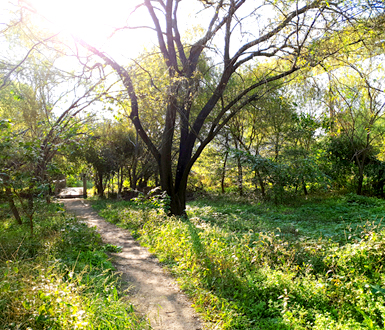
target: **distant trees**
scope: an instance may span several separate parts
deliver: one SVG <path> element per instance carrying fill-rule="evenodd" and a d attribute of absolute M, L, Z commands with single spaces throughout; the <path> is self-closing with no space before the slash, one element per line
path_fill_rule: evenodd
<path fill-rule="evenodd" d="M 117 73 L 126 89 L 131 108 L 130 117 L 139 135 L 156 160 L 159 169 L 161 185 L 171 199 L 171 214 L 184 215 L 186 190 L 190 170 L 204 149 L 238 112 L 262 97 L 269 88 L 269 83 L 280 80 L 304 69 L 315 67 L 331 56 L 335 57 L 346 50 L 355 51 L 361 47 L 364 40 L 370 41 L 370 29 L 361 29 L 360 22 L 376 17 L 376 13 L 370 16 L 366 13 L 381 10 L 382 2 L 378 6 L 372 3 L 361 6 L 348 6 L 344 1 L 331 3 L 320 1 L 290 4 L 285 1 L 266 3 L 255 1 L 250 3 L 243 0 L 223 0 L 202 3 L 202 10 L 210 17 L 205 24 L 205 28 L 195 41 L 190 43 L 184 42 L 177 22 L 181 19 L 178 9 L 186 3 L 177 0 L 157 1 L 145 0 L 135 13 L 145 15 L 140 11 L 145 10 L 152 23 L 148 28 L 153 30 L 157 37 L 159 51 L 162 57 L 164 92 L 163 102 L 154 107 L 163 120 L 161 144 L 157 144 L 148 133 L 143 113 L 142 98 L 151 98 L 152 94 L 142 95 L 135 85 L 135 76 L 132 71 L 117 62 L 110 56 L 84 41 L 79 42 Z M 253 67 L 255 74 L 237 93 L 232 93 L 230 81 L 236 74 L 243 76 L 249 69 L 248 65 Z M 214 63 L 221 63 L 210 71 L 212 79 L 207 78 L 210 73 L 201 70 L 200 63 L 209 56 L 211 48 L 215 51 L 212 56 Z M 147 77 L 148 84 L 157 86 L 157 78 L 149 73 Z M 175 167 L 173 157 L 175 148 L 178 153 Z M 210 86 L 202 94 L 203 86 Z M 267 20 L 262 13 L 269 13 Z"/>
<path fill-rule="evenodd" d="M 106 121 L 102 123 L 95 123 L 91 129 L 87 137 L 83 138 L 82 143 L 78 144 L 74 153 L 93 168 L 93 177 L 97 193 L 102 198 L 109 182 L 115 183 L 117 187 L 117 194 L 121 197 L 125 181 L 127 181 L 131 190 L 140 190 L 148 187 L 148 182 L 151 178 L 156 184 L 157 178 L 157 169 L 148 152 L 143 146 L 136 133 L 132 128 L 130 129 L 120 123 Z"/>
<path fill-rule="evenodd" d="M 337 71 L 332 77 L 329 91 L 333 100 L 334 110 L 331 119 L 329 151 L 331 160 L 342 168 L 351 167 L 354 173 L 356 190 L 356 194 L 362 194 L 365 176 L 372 181 L 377 181 L 377 190 L 383 188 L 378 186 L 379 181 L 383 185 L 385 180 L 383 169 L 381 174 L 377 171 L 376 175 L 367 171 L 368 166 L 375 165 L 379 169 L 384 168 L 378 158 L 384 137 L 384 125 L 383 118 L 385 110 L 385 104 L 384 81 L 382 75 L 382 65 L 379 59 L 374 58 L 359 64 L 351 64 L 344 68 L 343 75 Z"/>
<path fill-rule="evenodd" d="M 263 198 L 270 197 L 279 198 L 283 197 L 285 191 L 302 191 L 306 196 L 308 192 L 308 186 L 324 186 L 327 180 L 317 161 L 317 157 L 314 153 L 317 141 L 316 131 L 321 127 L 320 119 L 308 113 L 304 113 L 297 109 L 291 97 L 292 90 L 290 85 L 286 85 L 267 94 L 257 102 L 251 104 L 231 120 L 227 129 L 223 130 L 213 143 L 221 150 L 225 139 L 229 159 L 226 154 L 224 159 L 227 165 L 227 171 L 232 168 L 237 178 L 232 181 L 239 187 L 239 174 L 241 170 L 248 187 L 253 184 Z M 224 182 L 224 176 L 220 179 Z"/>

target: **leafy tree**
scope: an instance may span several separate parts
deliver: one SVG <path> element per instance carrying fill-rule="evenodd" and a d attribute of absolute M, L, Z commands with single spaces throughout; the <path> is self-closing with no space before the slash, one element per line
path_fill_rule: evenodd
<path fill-rule="evenodd" d="M 0 119 L 3 123 L 10 122 L 13 126 L 7 125 L 4 134 L 4 148 L 8 148 L 0 165 L 0 170 L 3 174 L 2 192 L 9 204 L 16 219 L 21 222 L 13 199 L 17 198 L 24 214 L 28 217 L 32 234 L 33 232 L 33 217 L 35 209 L 34 201 L 36 197 L 50 201 L 50 188 L 53 178 L 56 174 L 54 159 L 57 154 L 64 151 L 66 147 L 77 135 L 82 133 L 83 125 L 88 119 L 86 115 L 82 117 L 78 116 L 84 109 L 99 98 L 100 94 L 96 92 L 96 85 L 84 84 L 75 74 L 63 72 L 54 68 L 53 63 L 58 56 L 49 57 L 50 51 L 43 56 L 30 56 L 28 60 L 23 62 L 17 78 L 7 77 L 7 83 L 0 91 Z M 71 82 L 78 87 L 78 91 L 68 90 L 68 84 Z"/>
<path fill-rule="evenodd" d="M 358 7 L 348 5 L 343 1 L 330 3 L 326 1 L 312 1 L 304 4 L 281 1 L 270 3 L 255 1 L 248 7 L 245 0 L 220 0 L 212 2 L 198 2 L 205 13 L 211 17 L 197 39 L 191 42 L 183 42 L 177 21 L 181 19 L 179 7 L 186 3 L 176 0 L 144 0 L 143 4 L 135 8 L 134 14 L 141 15 L 144 9 L 154 25 L 147 27 L 155 31 L 164 69 L 163 81 L 165 88 L 159 89 L 165 93 L 161 103 L 155 104 L 154 113 L 159 114 L 163 121 L 160 146 L 151 138 L 144 120 L 146 115 L 140 101 L 142 97 L 146 98 L 152 95 L 142 95 L 135 83 L 137 73 L 118 63 L 109 55 L 80 39 L 79 43 L 117 72 L 130 100 L 130 117 L 138 133 L 158 164 L 162 189 L 171 197 L 171 213 L 178 215 L 184 214 L 185 206 L 185 195 L 189 173 L 193 165 L 204 149 L 228 122 L 240 111 L 252 102 L 260 98 L 266 91 L 268 84 L 322 63 L 324 59 L 350 49 L 357 50 L 365 39 L 370 39 L 370 29 L 363 28 L 362 22 L 373 21 L 372 17 L 379 17 L 375 13 L 369 16 L 374 11 L 380 11 L 383 3 L 369 3 Z M 256 66 L 262 74 L 258 75 L 234 95 L 230 89 L 231 78 L 237 74 L 242 75 L 247 71 L 248 65 Z M 209 56 L 210 48 L 214 51 L 213 62 L 221 63 L 209 72 L 202 72 L 200 64 Z M 205 97 L 195 103 L 195 97 L 206 85 L 210 85 L 210 91 L 205 90 Z M 176 149 L 178 158 L 175 167 L 173 162 Z M 149 74 L 147 80 L 149 85 L 154 82 Z M 154 54 L 155 62 L 160 55 Z M 269 13 L 267 19 L 263 13 Z M 213 79 L 207 80 L 209 74 Z M 139 28 L 129 26 L 125 28 Z"/>
<path fill-rule="evenodd" d="M 333 128 L 331 135 L 330 151 L 334 160 L 339 161 L 346 168 L 349 163 L 353 164 L 356 171 L 356 194 L 362 194 L 366 166 L 372 162 L 376 162 L 376 156 L 379 151 L 379 143 L 382 142 L 383 134 L 383 125 L 382 121 L 385 106 L 384 97 L 383 79 L 376 78 L 376 74 L 381 71 L 381 66 L 375 58 L 369 62 L 365 62 L 360 68 L 358 65 L 349 65 L 345 70 L 345 78 L 338 75 L 338 71 L 334 76 L 332 88 L 336 109 L 333 121 Z"/>

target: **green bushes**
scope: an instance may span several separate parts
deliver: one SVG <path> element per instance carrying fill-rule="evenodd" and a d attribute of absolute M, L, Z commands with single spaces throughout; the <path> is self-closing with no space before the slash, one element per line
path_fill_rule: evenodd
<path fill-rule="evenodd" d="M 385 256 L 385 234 L 379 225 L 381 215 L 384 211 L 383 201 L 353 196 L 305 202 L 301 205 L 275 207 L 267 204 L 257 205 L 214 202 L 204 203 L 200 201 L 192 203 L 188 209 L 189 219 L 167 218 L 162 210 L 141 208 L 130 203 L 105 203 L 101 214 L 112 218 L 121 225 L 135 230 L 142 244 L 147 245 L 170 269 L 177 277 L 182 288 L 192 297 L 195 307 L 207 321 L 222 329 L 376 329 L 384 327 L 385 317 L 385 272 L 382 267 Z M 371 217 L 377 216 L 378 221 L 366 222 L 358 217 L 358 207 Z M 349 222 L 344 224 L 337 218 L 326 220 L 333 212 L 327 210 L 331 207 L 335 213 L 341 212 Z M 326 227 L 321 238 L 319 228 Z"/>
<path fill-rule="evenodd" d="M 120 299 L 119 288 L 119 278 L 114 274 L 112 265 L 104 251 L 105 250 L 97 233 L 75 218 L 67 216 L 59 205 L 53 204 L 39 210 L 36 216 L 36 225 L 35 236 L 31 238 L 26 228 L 14 225 L 8 220 L 1 220 L 0 241 L 0 329 L 143 329 L 147 326 L 134 314 L 132 305 Z"/>

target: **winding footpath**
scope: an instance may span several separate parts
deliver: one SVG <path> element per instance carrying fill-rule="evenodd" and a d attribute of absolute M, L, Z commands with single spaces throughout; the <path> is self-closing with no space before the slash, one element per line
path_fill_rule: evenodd
<path fill-rule="evenodd" d="M 86 201 L 81 198 L 73 199 L 61 199 L 61 201 L 68 212 L 86 221 L 89 226 L 96 227 L 102 238 L 103 242 L 123 247 L 122 252 L 118 253 L 112 253 L 114 266 L 122 273 L 123 280 L 128 283 L 127 298 L 135 307 L 136 311 L 149 319 L 152 329 L 159 330 L 203 330 L 204 328 L 187 297 L 182 293 L 172 277 L 163 269 L 156 258 L 149 253 L 147 249 L 139 245 L 132 237 L 129 232 L 114 225 L 109 223 L 97 214 Z"/>

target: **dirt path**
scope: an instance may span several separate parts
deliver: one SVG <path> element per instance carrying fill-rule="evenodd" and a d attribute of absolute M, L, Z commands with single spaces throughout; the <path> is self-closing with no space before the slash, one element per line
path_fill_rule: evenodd
<path fill-rule="evenodd" d="M 62 189 L 58 195 L 58 198 L 72 198 L 83 197 L 83 188 L 81 187 L 67 187 L 63 189 Z"/>
<path fill-rule="evenodd" d="M 81 198 L 74 199 L 64 199 L 60 200 L 64 205 L 66 210 L 87 221 L 89 226 L 96 226 L 104 242 L 123 247 L 122 253 L 113 253 L 115 266 L 122 274 L 124 280 L 129 282 L 130 288 L 128 297 L 135 307 L 137 311 L 148 316 L 152 329 L 161 330 L 194 330 L 203 329 L 202 325 L 186 296 L 181 292 L 174 280 L 167 272 L 162 269 L 157 259 L 148 252 L 147 249 L 138 244 L 127 231 L 107 222 L 101 217 Z"/>

